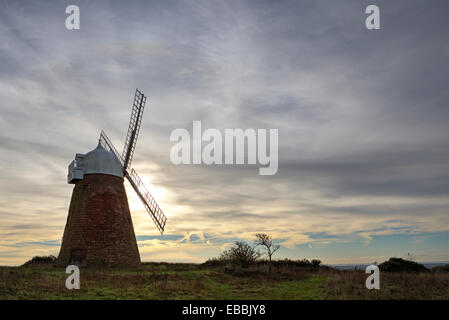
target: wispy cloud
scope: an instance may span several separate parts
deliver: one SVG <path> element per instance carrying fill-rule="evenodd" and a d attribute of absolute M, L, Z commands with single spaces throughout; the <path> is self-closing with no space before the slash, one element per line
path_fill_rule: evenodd
<path fill-rule="evenodd" d="M 368 258 L 413 251 L 418 238 L 422 257 L 439 259 L 447 253 L 447 242 L 440 235 L 448 232 L 449 180 L 448 82 L 449 78 L 446 1 L 436 1 L 430 6 L 419 1 L 379 1 L 382 13 L 382 30 L 369 33 L 363 26 L 363 10 L 369 2 L 288 1 L 278 2 L 226 1 L 134 1 L 131 5 L 113 1 L 95 2 L 79 1 L 82 18 L 79 32 L 64 29 L 65 3 L 3 1 L 0 19 L 0 264 L 18 264 L 37 254 L 57 253 L 57 246 L 45 245 L 60 241 L 67 215 L 72 186 L 65 183 L 67 166 L 76 152 L 86 152 L 95 147 L 101 129 L 105 129 L 119 149 L 126 133 L 133 90 L 137 86 L 148 95 L 148 103 L 133 163 L 168 216 L 167 236 L 160 237 L 131 188 L 127 189 L 138 241 L 143 260 L 200 261 L 217 254 L 237 239 L 251 241 L 257 231 L 271 233 L 283 247 L 278 255 L 288 257 L 318 256 L 337 261 L 332 252 L 338 252 L 342 260 L 368 257 L 363 250 L 372 250 Z M 257 176 L 257 169 L 250 166 L 174 166 L 169 162 L 170 132 L 176 128 L 191 128 L 192 120 L 201 120 L 205 128 L 279 128 L 279 173 L 270 177 Z M 386 239 L 407 237 L 392 252 L 379 238 Z"/>

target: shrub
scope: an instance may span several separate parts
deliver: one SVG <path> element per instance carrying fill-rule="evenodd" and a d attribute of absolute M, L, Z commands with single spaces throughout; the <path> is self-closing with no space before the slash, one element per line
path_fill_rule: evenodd
<path fill-rule="evenodd" d="M 413 261 L 405 260 L 401 258 L 396 258 L 392 257 L 388 261 L 384 262 L 379 265 L 379 269 L 384 272 L 413 272 L 417 273 L 422 272 L 428 272 L 429 270 L 423 265 L 419 263 Z"/>
<path fill-rule="evenodd" d="M 226 261 L 225 261 L 219 257 L 220 258 L 217 258 L 213 257 L 215 258 L 210 258 L 202 264 L 202 266 L 207 267 L 211 267 L 222 266 L 226 264 Z"/>
<path fill-rule="evenodd" d="M 280 260 L 272 260 L 271 265 L 279 271 L 296 270 L 308 271 L 327 270 L 337 270 L 327 266 L 322 265 L 320 260 L 314 259 L 310 261 L 306 259 L 291 260 L 287 258 Z M 219 258 L 210 258 L 200 266 L 207 268 L 208 267 L 224 267 L 232 263 L 226 255 L 222 254 Z M 258 259 L 252 263 L 251 262 L 251 266 L 258 268 L 267 266 L 270 262 L 267 260 L 262 259 Z"/>
<path fill-rule="evenodd" d="M 27 267 L 27 266 L 38 265 L 50 265 L 55 263 L 57 258 L 55 256 L 51 255 L 49 256 L 36 256 L 34 257 L 30 260 L 24 263 L 22 266 Z"/>
<path fill-rule="evenodd" d="M 234 247 L 224 251 L 220 257 L 221 260 L 228 261 L 234 266 L 242 267 L 243 268 L 247 268 L 257 260 L 261 255 L 255 248 L 244 242 L 236 241 Z"/>
<path fill-rule="evenodd" d="M 315 259 L 314 258 L 311 262 L 313 266 L 313 267 L 318 268 L 320 266 L 321 262 L 321 260 Z"/>
<path fill-rule="evenodd" d="M 432 268 L 431 271 L 437 273 L 449 273 L 449 264 L 445 264 L 447 265 L 437 266 Z"/>

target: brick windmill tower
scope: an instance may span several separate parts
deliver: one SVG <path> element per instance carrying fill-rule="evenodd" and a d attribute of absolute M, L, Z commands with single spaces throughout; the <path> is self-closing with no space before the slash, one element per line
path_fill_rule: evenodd
<path fill-rule="evenodd" d="M 132 110 L 130 123 L 123 151 L 121 157 L 103 130 L 101 133 L 98 145 L 95 149 L 85 154 L 77 154 L 68 169 L 68 184 L 75 184 L 73 191 L 67 220 L 57 264 L 64 266 L 74 264 L 81 266 L 95 266 L 99 267 L 120 266 L 135 266 L 140 264 L 140 258 L 124 185 L 124 177 L 128 180 L 143 203 L 147 211 L 161 233 L 164 231 L 166 220 L 165 216 L 133 168 L 129 170 L 141 124 L 146 98 L 143 93 L 136 89 Z"/>

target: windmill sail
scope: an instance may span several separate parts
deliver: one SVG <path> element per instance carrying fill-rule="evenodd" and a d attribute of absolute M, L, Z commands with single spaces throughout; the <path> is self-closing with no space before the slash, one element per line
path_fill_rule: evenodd
<path fill-rule="evenodd" d="M 142 181 L 134 169 L 131 169 L 131 173 L 129 175 L 126 171 L 126 177 L 143 203 L 147 211 L 155 223 L 162 235 L 165 225 L 167 219 L 166 217 Z"/>
<path fill-rule="evenodd" d="M 123 160 L 123 165 L 125 171 L 129 168 L 134 153 L 135 147 L 141 124 L 143 112 L 145 107 L 146 97 L 143 93 L 136 89 L 129 126 L 121 159 Z"/>
<path fill-rule="evenodd" d="M 120 155 L 104 131 L 101 132 L 100 139 L 100 144 L 107 150 L 113 153 L 122 166 L 124 175 L 128 180 L 143 203 L 147 211 L 161 233 L 162 234 L 164 230 L 167 218 L 162 211 L 146 187 L 134 169 L 131 169 L 130 174 L 128 171 L 135 147 L 142 119 L 146 98 L 143 93 L 136 89 L 136 91 L 130 123 L 126 140 L 122 155 Z"/>
<path fill-rule="evenodd" d="M 122 166 L 123 168 L 123 161 L 121 157 L 116 149 L 110 140 L 107 136 L 105 132 L 102 129 L 100 136 L 100 143 L 103 147 L 105 149 L 108 151 L 110 151 L 115 155 Z"/>

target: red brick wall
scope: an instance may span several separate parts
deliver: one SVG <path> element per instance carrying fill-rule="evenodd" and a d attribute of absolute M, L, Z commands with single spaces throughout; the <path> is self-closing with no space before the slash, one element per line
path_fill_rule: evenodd
<path fill-rule="evenodd" d="M 67 222 L 65 228 L 61 249 L 58 258 L 58 264 L 64 266 L 73 263 L 91 266 L 135 266 L 141 263 L 126 194 L 123 183 L 123 178 L 101 174 L 85 174 L 83 180 L 76 183 L 72 195 Z"/>

